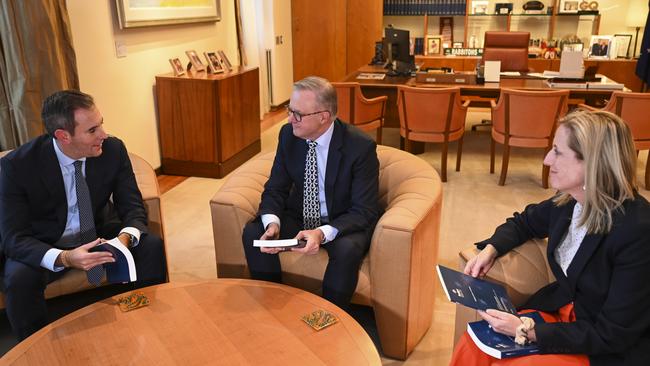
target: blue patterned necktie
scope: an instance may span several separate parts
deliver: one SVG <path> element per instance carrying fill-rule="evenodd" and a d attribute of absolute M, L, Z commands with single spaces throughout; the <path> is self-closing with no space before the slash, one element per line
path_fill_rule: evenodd
<path fill-rule="evenodd" d="M 77 204 L 79 212 L 79 221 L 80 229 L 79 238 L 80 244 L 86 244 L 96 239 L 97 239 L 89 190 L 85 179 L 82 172 L 82 161 L 74 161 L 75 173 L 75 187 L 77 198 Z M 104 275 L 104 269 L 102 265 L 98 265 L 87 271 L 88 282 L 96 286 L 100 284 Z"/>
<path fill-rule="evenodd" d="M 311 140 L 308 144 L 308 151 L 306 157 L 304 181 L 303 204 L 303 226 L 305 230 L 310 230 L 320 226 L 320 207 L 318 181 L 318 171 L 316 155 L 316 150 L 317 142 Z"/>

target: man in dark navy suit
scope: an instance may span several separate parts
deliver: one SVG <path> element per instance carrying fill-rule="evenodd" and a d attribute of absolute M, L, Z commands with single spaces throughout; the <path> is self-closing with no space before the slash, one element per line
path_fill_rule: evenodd
<path fill-rule="evenodd" d="M 317 77 L 309 77 L 295 83 L 288 108 L 288 123 L 281 129 L 274 163 L 263 193 L 257 218 L 244 227 L 243 244 L 251 276 L 255 279 L 281 282 L 281 268 L 278 254 L 282 249 L 253 247 L 253 240 L 262 239 L 295 238 L 305 240 L 307 244 L 302 248 L 294 248 L 290 250 L 307 255 L 316 254 L 321 247 L 327 251 L 329 260 L 323 280 L 323 297 L 343 308 L 348 306 L 357 284 L 359 267 L 370 246 L 370 240 L 379 216 L 378 197 L 378 174 L 379 166 L 375 142 L 360 130 L 337 119 L 337 97 L 335 89 L 327 80 Z"/>
<path fill-rule="evenodd" d="M 100 265 L 115 261 L 109 252 L 90 252 L 91 248 L 99 243 L 101 238 L 117 238 L 130 249 L 135 259 L 138 280 L 137 287 L 165 282 L 166 264 L 162 240 L 155 235 L 147 234 L 147 219 L 142 197 L 137 185 L 127 151 L 122 141 L 105 133 L 103 127 L 103 118 L 90 95 L 73 90 L 55 92 L 43 102 L 42 117 L 47 133 L 25 144 L 9 154 L 0 161 L 0 236 L 5 257 L 3 281 L 7 315 L 13 329 L 19 339 L 23 339 L 48 323 L 44 291 L 47 284 L 60 278 L 70 268 L 102 273 Z M 109 209 L 109 199 L 112 195 L 114 210 Z"/>

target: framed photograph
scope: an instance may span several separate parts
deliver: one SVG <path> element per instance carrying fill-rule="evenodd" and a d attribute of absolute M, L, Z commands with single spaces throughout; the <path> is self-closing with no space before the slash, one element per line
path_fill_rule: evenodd
<path fill-rule="evenodd" d="M 610 54 L 616 52 L 611 50 L 613 43 L 612 36 L 606 35 L 592 35 L 589 48 L 589 58 L 600 58 L 605 59 L 610 58 Z"/>
<path fill-rule="evenodd" d="M 169 61 L 173 69 L 174 73 L 175 76 L 179 76 L 185 74 L 185 70 L 179 58 L 172 58 L 174 59 L 169 59 Z"/>
<path fill-rule="evenodd" d="M 463 48 L 463 42 L 453 42 L 452 47 L 453 48 Z"/>
<path fill-rule="evenodd" d="M 484 0 L 472 0 L 471 4 L 472 6 L 472 14 L 487 14 L 487 10 L 489 2 L 490 1 Z"/>
<path fill-rule="evenodd" d="M 611 57 L 622 58 L 628 58 L 629 56 L 630 46 L 632 38 L 632 34 L 615 34 L 613 38 L 614 43 L 616 51 L 616 55 L 612 55 Z"/>
<path fill-rule="evenodd" d="M 196 72 L 205 71 L 205 67 L 198 56 L 195 50 L 189 50 L 185 52 L 189 59 Z"/>
<path fill-rule="evenodd" d="M 579 0 L 560 0 L 560 5 L 558 11 L 560 13 L 576 13 L 580 10 L 579 5 L 581 1 Z"/>
<path fill-rule="evenodd" d="M 217 52 L 221 61 L 222 61 L 222 66 L 226 66 L 224 67 L 229 71 L 233 70 L 232 69 L 232 65 L 223 50 L 218 50 Z"/>
<path fill-rule="evenodd" d="M 218 57 L 215 52 L 204 52 L 204 55 L 207 62 L 208 68 L 208 72 L 215 74 L 221 73 L 225 72 L 220 62 Z"/>
<path fill-rule="evenodd" d="M 442 47 L 442 39 L 443 39 L 441 35 L 432 35 L 434 36 L 427 35 L 425 39 L 425 54 L 428 55 L 438 55 L 441 53 Z"/>
<path fill-rule="evenodd" d="M 152 26 L 170 24 L 205 22 L 215 22 L 221 20 L 220 9 L 220 0 L 166 1 L 168 0 L 115 0 L 120 28 L 122 29 L 126 28 Z"/>

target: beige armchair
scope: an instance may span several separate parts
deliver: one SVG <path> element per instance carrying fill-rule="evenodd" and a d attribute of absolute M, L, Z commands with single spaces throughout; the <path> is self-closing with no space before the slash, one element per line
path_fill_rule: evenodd
<path fill-rule="evenodd" d="M 414 155 L 390 147 L 378 146 L 377 150 L 380 163 L 379 190 L 381 204 L 385 211 L 374 232 L 369 253 L 361 266 L 358 284 L 352 302 L 373 306 L 382 348 L 385 355 L 404 360 L 429 328 L 432 320 L 434 293 L 434 268 L 438 250 L 440 215 L 442 200 L 442 186 L 439 176 L 431 166 Z M 218 277 L 249 278 L 241 240 L 243 226 L 254 218 L 258 208 L 263 187 L 268 178 L 275 153 L 267 153 L 253 159 L 233 173 L 211 200 L 211 206 Z M 286 284 L 318 293 L 327 262 L 326 250 L 321 250 L 316 256 L 306 256 L 289 252 L 280 255 Z"/>
<path fill-rule="evenodd" d="M 525 303 L 527 299 L 541 288 L 556 280 L 548 265 L 546 251 L 547 245 L 545 240 L 535 239 L 527 242 L 497 259 L 486 277 L 490 280 L 504 285 L 515 306 L 519 307 Z M 456 305 L 456 310 L 454 344 L 466 330 L 468 322 L 481 320 L 476 311 L 461 305 Z M 479 250 L 473 246 L 462 250 L 459 254 L 460 258 L 459 269 L 463 270 L 468 260 L 478 254 Z"/>
<path fill-rule="evenodd" d="M 150 232 L 160 236 L 164 240 L 164 232 L 161 209 L 160 198 L 160 193 L 157 178 L 153 169 L 145 160 L 138 156 L 130 153 L 129 156 L 131 161 L 138 186 L 141 192 L 148 216 L 148 225 Z M 46 299 L 52 298 L 63 295 L 82 291 L 95 287 L 88 283 L 85 272 L 80 270 L 71 270 L 59 280 L 48 285 L 45 292 Z M 4 309 L 4 296 L 0 292 L 0 309 Z M 8 153 L 9 151 L 0 152 L 0 158 Z M 0 262 L 0 270 L 3 271 L 3 267 Z M 0 271 L 0 279 L 1 281 L 2 275 Z"/>

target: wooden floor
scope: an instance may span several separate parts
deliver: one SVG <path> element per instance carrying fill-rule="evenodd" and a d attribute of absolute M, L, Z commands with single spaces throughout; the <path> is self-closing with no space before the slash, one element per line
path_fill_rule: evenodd
<path fill-rule="evenodd" d="M 268 113 L 266 113 L 261 121 L 261 132 L 263 132 L 277 123 L 285 119 L 287 116 L 285 108 L 282 106 L 277 109 Z M 181 183 L 189 177 L 184 176 L 180 176 L 166 175 L 162 174 L 158 176 L 158 181 L 161 194 L 163 194 Z"/>

